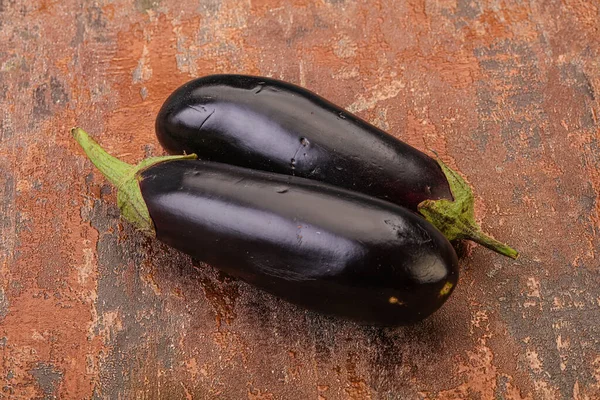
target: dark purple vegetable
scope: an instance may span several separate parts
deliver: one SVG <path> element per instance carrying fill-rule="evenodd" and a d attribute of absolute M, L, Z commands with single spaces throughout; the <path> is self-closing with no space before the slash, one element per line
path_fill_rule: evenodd
<path fill-rule="evenodd" d="M 123 216 L 142 230 L 175 248 L 291 302 L 321 312 L 355 320 L 361 323 L 394 326 L 421 320 L 437 310 L 451 294 L 458 280 L 458 264 L 455 252 L 445 237 L 428 222 L 406 209 L 385 201 L 318 182 L 301 178 L 247 169 L 219 163 L 184 159 L 180 156 L 162 157 L 146 160 L 136 166 L 126 164 L 108 155 L 80 129 L 74 129 L 74 136 L 97 167 L 119 188 L 118 200 Z"/>
<path fill-rule="evenodd" d="M 308 178 L 381 198 L 420 213 L 442 231 L 449 240 L 470 239 L 502 254 L 516 258 L 518 253 L 509 247 L 483 234 L 473 218 L 473 198 L 470 188 L 461 177 L 445 165 L 304 88 L 269 78 L 239 75 L 213 75 L 191 81 L 176 90 L 163 105 L 156 119 L 156 133 L 161 144 L 171 154 L 196 153 L 200 159 L 219 162 L 272 172 Z"/>

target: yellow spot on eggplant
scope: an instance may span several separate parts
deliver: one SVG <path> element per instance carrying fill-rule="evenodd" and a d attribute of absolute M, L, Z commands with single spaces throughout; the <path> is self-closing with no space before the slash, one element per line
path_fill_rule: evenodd
<path fill-rule="evenodd" d="M 449 294 L 454 285 L 450 282 L 446 282 L 442 289 L 440 290 L 439 295 L 440 297 L 445 296 Z"/>
<path fill-rule="evenodd" d="M 405 303 L 397 298 L 393 296 L 390 296 L 388 300 L 390 304 L 404 305 Z"/>

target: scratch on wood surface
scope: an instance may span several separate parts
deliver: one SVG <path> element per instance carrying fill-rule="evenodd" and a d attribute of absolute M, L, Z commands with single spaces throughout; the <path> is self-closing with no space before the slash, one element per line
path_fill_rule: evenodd
<path fill-rule="evenodd" d="M 385 100 L 393 98 L 406 86 L 405 82 L 400 80 L 396 80 L 389 83 L 385 83 L 374 87 L 367 91 L 369 94 L 368 98 L 361 95 L 359 95 L 357 100 L 345 108 L 350 112 L 355 113 L 371 109 L 379 102 Z"/>

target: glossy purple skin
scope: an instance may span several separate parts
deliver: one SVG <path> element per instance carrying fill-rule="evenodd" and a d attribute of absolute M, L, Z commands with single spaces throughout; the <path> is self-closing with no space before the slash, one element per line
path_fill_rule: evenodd
<path fill-rule="evenodd" d="M 455 286 L 458 278 L 458 261 L 452 246 L 432 225 L 408 210 L 388 202 L 307 179 L 253 170 L 212 162 L 184 160 L 160 163 L 142 172 L 140 186 L 159 240 L 198 259 L 293 303 L 321 312 L 369 324 L 393 326 L 405 324 L 423 319 L 439 308 L 449 296 L 439 293 L 448 282 Z"/>
<path fill-rule="evenodd" d="M 267 78 L 238 75 L 213 75 L 191 81 L 176 90 L 163 105 L 156 119 L 156 133 L 161 144 L 170 154 L 195 153 L 202 159 L 312 179 L 375 196 L 416 211 L 419 203 L 428 199 L 453 199 L 447 180 L 437 162 L 423 153 L 306 89 L 284 82 Z"/>

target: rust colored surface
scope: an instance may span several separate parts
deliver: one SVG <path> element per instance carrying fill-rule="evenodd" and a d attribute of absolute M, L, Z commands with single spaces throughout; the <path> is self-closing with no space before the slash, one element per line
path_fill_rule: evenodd
<path fill-rule="evenodd" d="M 600 399 L 600 123 L 600 7 L 596 1 L 560 0 L 423 0 L 373 1 L 144 0 L 54 1 L 0 0 L 0 398 L 57 398 L 320 399 Z M 89 131 L 107 149 L 130 163 L 162 152 L 153 135 L 154 116 L 169 92 L 190 78 L 216 72 L 238 72 L 267 75 L 302 84 L 421 149 L 433 149 L 468 179 L 477 194 L 477 214 L 485 230 L 517 247 L 523 256 L 516 262 L 472 246 L 461 262 L 462 280 L 450 301 L 430 319 L 405 329 L 374 329 L 324 317 L 294 307 L 221 274 L 137 233 L 119 219 L 114 192 L 71 140 L 67 130 L 76 123 Z"/>

